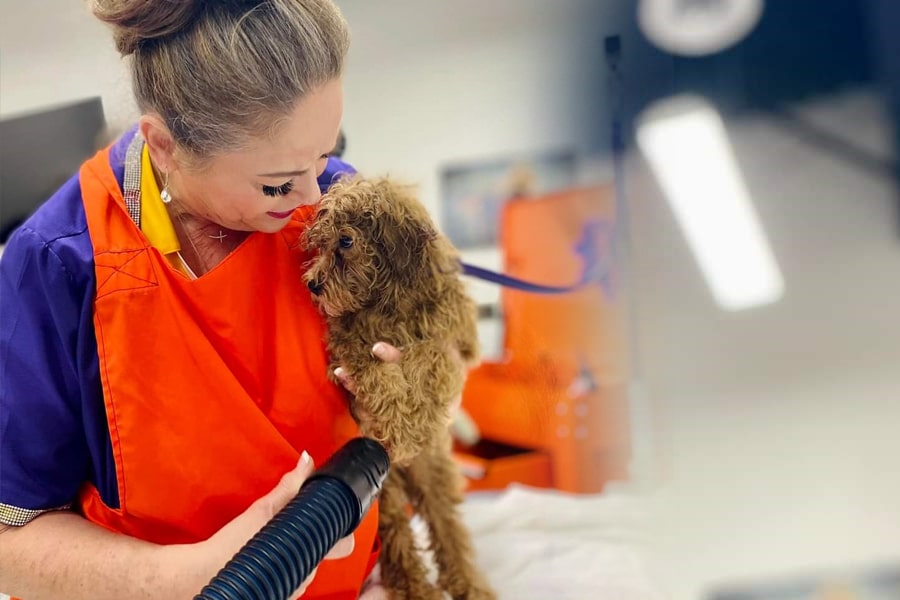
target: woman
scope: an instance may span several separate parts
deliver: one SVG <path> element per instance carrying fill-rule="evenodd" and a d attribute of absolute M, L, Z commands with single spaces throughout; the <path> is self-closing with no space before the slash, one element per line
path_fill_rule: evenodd
<path fill-rule="evenodd" d="M 333 177 L 349 167 L 327 156 L 338 138 L 342 113 L 341 69 L 348 43 L 345 23 L 331 0 L 186 1 L 96 0 L 94 14 L 114 27 L 118 50 L 131 58 L 134 91 L 142 114 L 136 128 L 92 159 L 9 240 L 0 268 L 4 305 L 0 336 L 2 387 L 0 472 L 0 590 L 27 598 L 191 598 L 267 520 L 293 496 L 316 461 L 322 461 L 356 433 L 341 389 L 327 382 L 322 323 L 299 276 L 304 256 L 297 243 L 303 220 Z M 305 592 L 304 598 L 355 599 L 377 556 L 376 513 L 373 509 L 351 538 L 340 541 Z M 397 349 L 378 343 L 373 351 L 384 360 L 399 360 Z"/>

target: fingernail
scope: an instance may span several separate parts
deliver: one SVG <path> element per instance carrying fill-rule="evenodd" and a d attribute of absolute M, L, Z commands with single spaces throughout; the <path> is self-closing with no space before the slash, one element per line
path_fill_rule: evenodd
<path fill-rule="evenodd" d="M 302 453 L 298 463 L 300 466 L 307 467 L 312 464 L 312 458 L 305 449 Z"/>
<path fill-rule="evenodd" d="M 345 376 L 345 372 L 343 368 L 341 367 L 337 367 L 334 371 L 334 375 L 339 379 L 343 380 Z"/>
<path fill-rule="evenodd" d="M 385 345 L 381 342 L 377 342 L 372 348 L 372 352 L 375 356 L 379 358 L 383 358 L 386 351 Z"/>

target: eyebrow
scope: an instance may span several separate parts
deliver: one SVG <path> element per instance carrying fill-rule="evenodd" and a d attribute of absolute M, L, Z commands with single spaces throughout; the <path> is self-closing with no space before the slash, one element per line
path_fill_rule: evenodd
<path fill-rule="evenodd" d="M 303 175 L 308 172 L 308 169 L 300 171 L 290 171 L 270 173 L 261 174 L 257 174 L 258 177 L 274 178 L 279 177 L 290 177 L 299 176 Z M 328 158 L 328 153 L 324 153 L 326 154 L 322 154 L 320 158 Z"/>
<path fill-rule="evenodd" d="M 260 174 L 256 176 L 269 178 L 284 177 L 290 177 L 299 176 L 304 174 L 308 171 L 291 171 Z"/>

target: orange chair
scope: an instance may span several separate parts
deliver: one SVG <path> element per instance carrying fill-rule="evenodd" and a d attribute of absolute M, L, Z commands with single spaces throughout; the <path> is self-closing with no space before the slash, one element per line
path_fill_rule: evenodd
<path fill-rule="evenodd" d="M 470 374 L 463 396 L 463 406 L 477 424 L 485 441 L 480 447 L 458 451 L 459 462 L 469 468 L 471 489 L 499 488 L 513 481 L 575 492 L 599 492 L 608 480 L 624 478 L 629 449 L 623 322 L 623 309 L 615 294 L 615 273 L 611 269 L 604 278 L 605 286 L 593 285 L 575 292 L 557 295 L 542 295 L 504 288 L 501 293 L 501 307 L 505 324 L 504 345 L 505 359 L 498 363 L 485 362 Z M 501 216 L 501 242 L 504 253 L 504 272 L 515 277 L 548 285 L 565 286 L 579 280 L 585 263 L 578 251 L 593 234 L 593 249 L 601 265 L 612 262 L 612 228 L 615 217 L 612 190 L 603 187 L 571 190 L 537 198 L 517 199 L 506 203 Z"/>

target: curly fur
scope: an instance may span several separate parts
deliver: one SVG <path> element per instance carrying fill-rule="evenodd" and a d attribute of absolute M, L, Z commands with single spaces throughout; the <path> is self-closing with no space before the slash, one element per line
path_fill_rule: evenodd
<path fill-rule="evenodd" d="M 409 188 L 386 179 L 369 180 L 354 177 L 334 184 L 323 198 L 317 216 L 305 232 L 304 243 L 314 255 L 303 276 L 328 322 L 328 346 L 333 368 L 342 366 L 358 387 L 350 406 L 363 434 L 383 442 L 394 463 L 380 496 L 380 533 L 383 546 L 381 562 L 383 580 L 393 599 L 440 600 L 445 590 L 453 599 L 486 600 L 495 597 L 474 565 L 471 542 L 455 508 L 462 500 L 460 475 L 450 457 L 449 412 L 451 404 L 461 393 L 465 375 L 456 353 L 470 365 L 478 359 L 475 307 L 459 279 L 460 267 L 456 250 L 436 229 L 427 212 Z M 406 505 L 410 505 L 427 522 L 438 571 L 438 587 L 428 582 L 413 540 Z M 373 356 L 370 349 L 378 341 L 388 342 L 404 351 L 401 363 L 386 363 Z"/>

